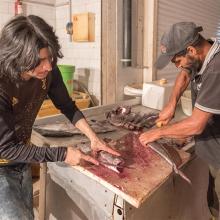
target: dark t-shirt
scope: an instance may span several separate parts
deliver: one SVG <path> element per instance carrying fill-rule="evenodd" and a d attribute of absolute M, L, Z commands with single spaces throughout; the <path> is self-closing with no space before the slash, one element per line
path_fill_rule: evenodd
<path fill-rule="evenodd" d="M 38 162 L 61 161 L 65 160 L 66 147 L 49 148 L 47 147 L 37 147 L 30 142 L 32 127 L 38 112 L 44 100 L 48 94 L 51 99 L 57 108 L 74 124 L 84 116 L 82 114 L 78 109 L 75 104 L 69 96 L 66 88 L 63 82 L 59 69 L 56 67 L 48 75 L 46 79 L 41 80 L 33 78 L 27 81 L 23 81 L 18 83 L 14 83 L 2 78 L 0 80 L 0 150 L 0 158 L 12 161 L 10 162 Z"/>
<path fill-rule="evenodd" d="M 216 168 L 220 168 L 220 49 L 216 46 L 216 51 L 212 56 L 205 67 L 203 72 L 199 74 L 194 74 L 191 81 L 192 98 L 193 106 L 194 106 L 203 111 L 213 113 L 213 115 L 208 122 L 202 134 L 195 136 L 196 146 L 196 151 L 197 155 L 207 162 L 209 164 Z"/>

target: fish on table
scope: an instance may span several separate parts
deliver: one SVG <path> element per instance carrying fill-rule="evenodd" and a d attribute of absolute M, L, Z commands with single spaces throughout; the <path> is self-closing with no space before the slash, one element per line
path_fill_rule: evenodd
<path fill-rule="evenodd" d="M 122 157 L 113 155 L 105 151 L 99 151 L 96 156 L 96 158 L 102 166 L 103 166 L 117 173 L 119 173 L 123 172 L 123 169 L 125 165 L 125 162 L 123 158 Z M 92 150 L 91 151 L 90 143 L 88 142 L 83 142 L 76 145 L 78 149 L 82 151 L 83 153 L 87 154 L 91 154 Z"/>
<path fill-rule="evenodd" d="M 34 130 L 44 136 L 49 137 L 70 137 L 74 135 L 82 135 L 81 131 L 75 127 L 69 122 L 58 122 L 54 123 L 38 125 L 34 125 L 33 128 Z M 116 128 L 109 124 L 106 120 L 100 121 L 93 119 L 89 120 L 88 119 L 88 123 L 94 131 L 96 133 L 102 133 L 111 132 L 116 130 Z"/>
<path fill-rule="evenodd" d="M 131 110 L 131 106 L 118 106 L 112 109 L 112 110 L 105 113 L 106 118 L 109 122 L 111 124 L 117 127 L 121 127 L 126 129 L 134 131 L 138 131 L 144 128 L 150 128 L 154 126 L 158 117 L 158 113 L 152 112 L 146 114 L 142 114 L 139 112 L 132 112 Z"/>
<path fill-rule="evenodd" d="M 118 173 L 121 173 L 123 170 L 125 163 L 124 159 L 122 157 L 116 156 L 113 155 L 105 151 L 100 151 L 98 154 L 97 160 L 104 166 Z"/>

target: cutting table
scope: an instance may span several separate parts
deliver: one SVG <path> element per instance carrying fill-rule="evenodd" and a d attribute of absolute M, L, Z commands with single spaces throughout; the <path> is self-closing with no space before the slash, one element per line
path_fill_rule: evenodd
<path fill-rule="evenodd" d="M 151 168 L 143 170 L 138 169 L 134 170 L 129 170 L 129 178 L 122 178 L 116 174 L 112 174 L 110 178 L 103 178 L 88 169 L 84 166 L 68 166 L 63 163 L 50 163 L 41 165 L 40 210 L 40 219 L 48 219 L 52 214 L 55 219 L 87 219 L 91 220 L 116 219 L 149 219 L 145 217 L 148 215 L 150 219 L 170 219 L 170 216 L 178 214 L 173 210 L 175 206 L 171 205 L 175 200 L 176 193 L 181 192 L 184 188 L 189 196 L 193 196 L 191 191 L 196 185 L 190 186 L 179 177 L 174 177 L 171 166 L 163 159 L 154 154 L 154 159 Z M 86 118 L 104 120 L 104 112 L 110 110 L 117 105 L 128 105 L 132 106 L 132 111 L 147 113 L 154 110 L 142 106 L 139 99 L 132 99 L 118 104 L 102 106 L 88 109 L 83 111 Z M 89 141 L 86 137 L 81 135 L 65 138 L 60 138 L 44 137 L 33 131 L 32 136 L 32 142 L 39 146 L 46 146 L 50 147 L 74 145 L 83 141 Z M 205 166 L 199 159 L 194 157 L 191 154 L 183 152 L 192 150 L 193 142 L 184 147 L 181 155 L 184 165 L 182 168 L 184 172 L 193 168 L 205 170 L 207 171 Z M 62 115 L 57 115 L 36 120 L 36 125 L 58 122 L 62 122 L 68 120 Z M 122 128 L 115 131 L 98 135 L 102 138 L 107 137 L 116 140 L 130 132 Z M 150 218 L 150 216 L 160 216 L 160 212 L 151 210 L 151 206 L 161 209 L 161 202 L 166 198 L 170 198 L 170 201 L 163 205 L 163 218 Z M 168 195 L 158 195 L 159 191 L 165 186 Z M 157 205 L 151 202 L 156 195 L 161 200 Z M 181 119 L 185 117 L 181 112 L 176 112 L 176 119 Z M 186 199 L 185 195 L 179 203 L 182 205 Z M 187 175 L 192 175 L 191 178 L 196 176 L 190 173 Z M 200 197 L 199 195 L 201 205 L 201 194 Z"/>

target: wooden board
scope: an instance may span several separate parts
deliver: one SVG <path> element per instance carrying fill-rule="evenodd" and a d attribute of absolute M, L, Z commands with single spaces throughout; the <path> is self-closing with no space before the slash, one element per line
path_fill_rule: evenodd
<path fill-rule="evenodd" d="M 130 133 L 120 139 L 122 146 L 120 147 L 120 151 L 122 155 L 126 162 L 126 166 L 122 173 L 119 174 L 108 169 L 102 166 L 97 166 L 86 164 L 80 166 L 72 167 L 78 170 L 84 174 L 90 177 L 103 185 L 107 188 L 123 198 L 129 203 L 137 208 L 166 180 L 173 171 L 171 166 L 160 156 L 148 147 L 144 148 L 139 142 L 137 135 Z M 190 154 L 183 151 L 178 150 L 179 154 L 182 159 L 182 163 L 181 166 L 187 162 L 190 158 Z"/>

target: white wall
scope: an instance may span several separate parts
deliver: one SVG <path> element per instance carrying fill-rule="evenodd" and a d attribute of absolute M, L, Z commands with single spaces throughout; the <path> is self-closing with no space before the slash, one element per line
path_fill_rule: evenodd
<path fill-rule="evenodd" d="M 60 40 L 62 46 L 62 50 L 64 58 L 58 62 L 61 64 L 68 64 L 76 66 L 76 70 L 75 74 L 74 79 L 79 79 L 88 89 L 90 93 L 94 96 L 96 100 L 100 103 L 101 97 L 101 0 L 72 0 L 72 14 L 87 12 L 95 13 L 95 42 L 71 42 L 69 35 L 66 34 L 66 24 L 70 21 L 69 6 L 67 5 L 62 5 L 67 1 L 61 0 L 56 0 L 56 32 Z"/>
<path fill-rule="evenodd" d="M 47 3 L 51 4 L 51 6 L 40 4 L 36 4 L 26 3 L 23 4 L 24 13 L 27 15 L 32 14 L 40 16 L 45 19 L 48 23 L 54 27 L 55 27 L 55 13 L 54 0 L 48 0 Z M 0 30 L 1 30 L 4 24 L 10 19 L 14 16 L 14 0 L 1 0 L 0 3 L 0 17 L 1 15 L 0 24 Z M 44 2 L 46 1 L 40 0 L 37 1 L 40 3 L 40 2 Z"/>
<path fill-rule="evenodd" d="M 72 0 L 72 14 L 77 13 L 87 12 L 91 12 L 95 13 L 95 42 L 86 43 L 82 43 L 70 42 L 70 37 L 66 33 L 66 23 L 70 21 L 69 6 L 64 3 L 68 3 L 68 0 L 34 0 L 38 3 L 25 3 L 29 0 L 23 2 L 23 7 L 25 15 L 33 14 L 39 16 L 43 18 L 51 25 L 55 28 L 58 37 L 61 45 L 64 58 L 58 61 L 61 64 L 68 64 L 76 66 L 76 71 L 74 79 L 78 79 L 88 88 L 89 92 L 93 95 L 95 100 L 100 104 L 101 96 L 101 28 L 101 0 Z M 3 19 L 0 19 L 0 30 L 7 21 L 14 16 L 14 0 L 0 0 L 0 15 Z"/>
<path fill-rule="evenodd" d="M 14 4 L 12 2 L 14 1 L 10 0 L 2 0 L 0 3 L 0 17 L 1 15 L 0 24 L 0 31 L 4 25 L 14 14 Z"/>

